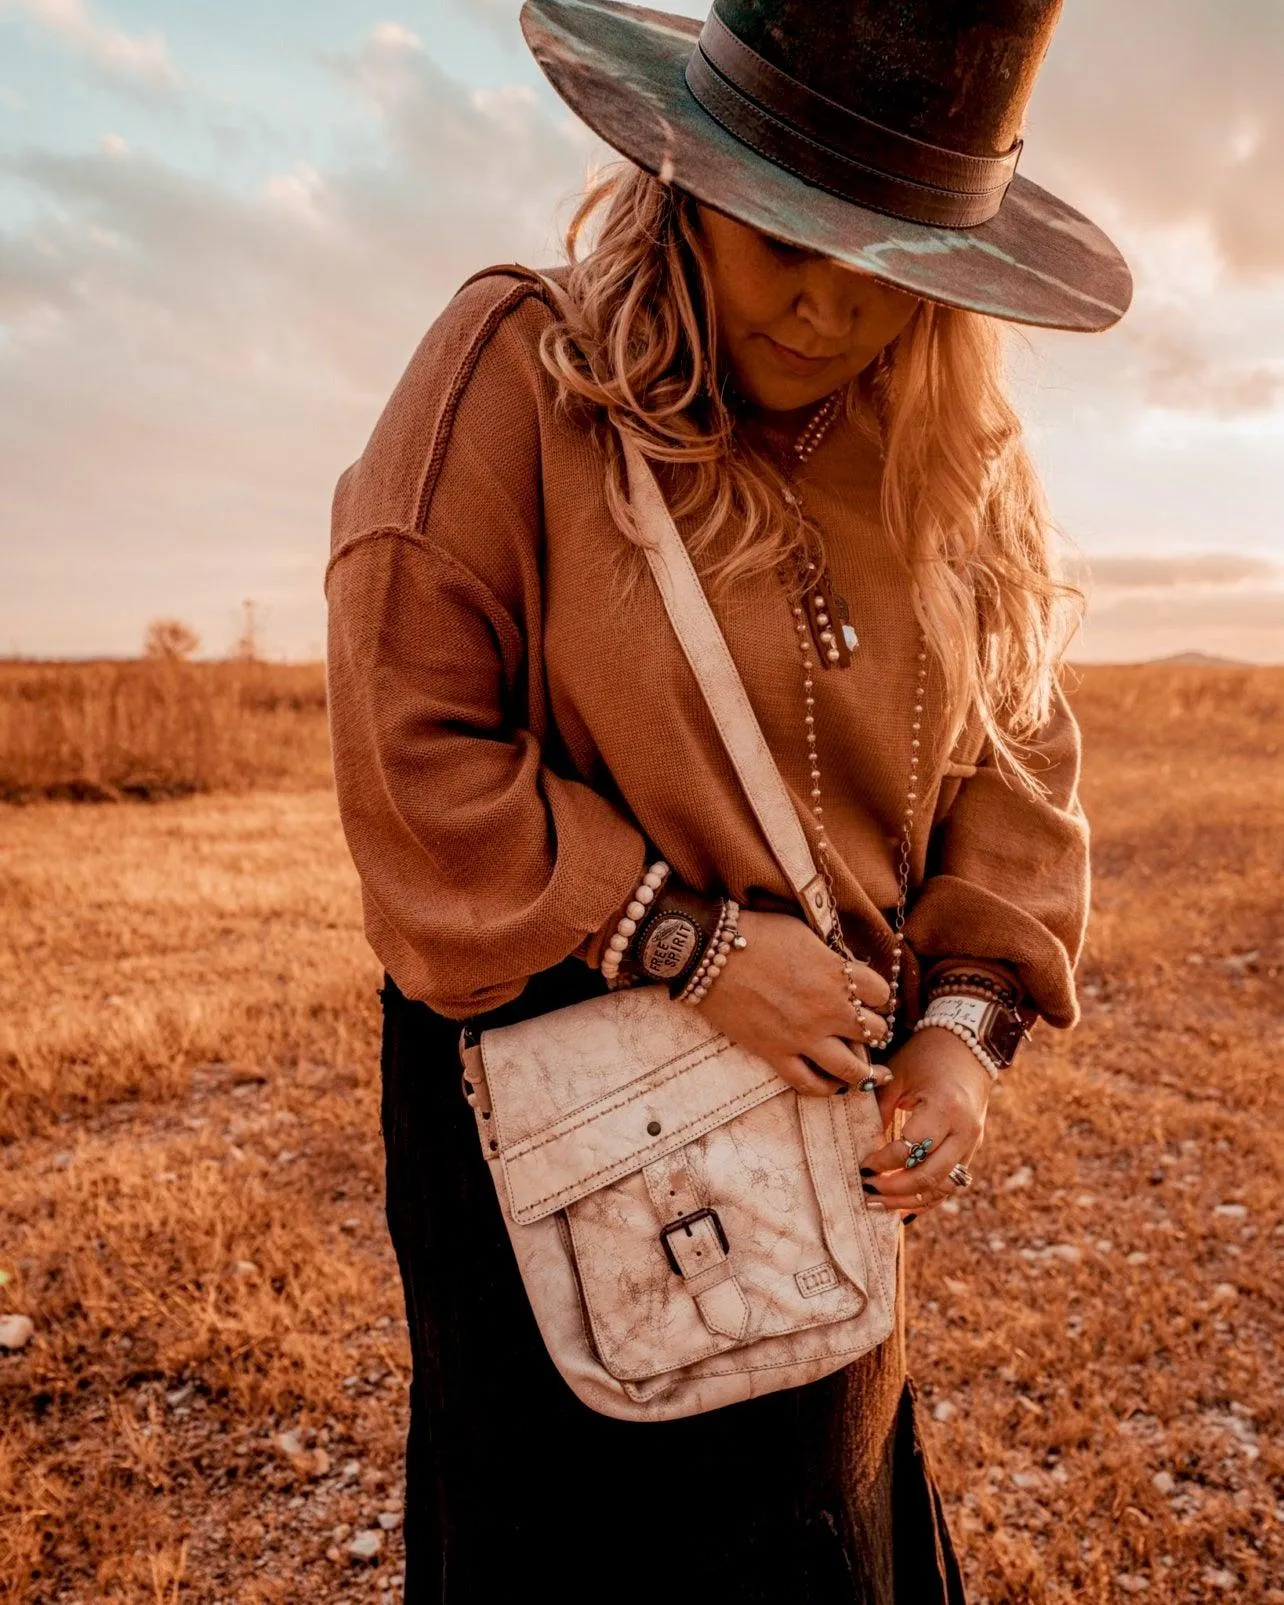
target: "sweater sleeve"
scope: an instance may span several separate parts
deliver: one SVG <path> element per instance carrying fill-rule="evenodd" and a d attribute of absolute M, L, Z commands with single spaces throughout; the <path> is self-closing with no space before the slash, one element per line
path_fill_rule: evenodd
<path fill-rule="evenodd" d="M 344 829 L 362 884 L 367 934 L 378 957 L 403 991 L 450 1017 L 463 1018 L 516 998 L 530 976 L 570 955 L 616 908 L 643 873 L 644 839 L 631 821 L 587 784 L 549 765 L 523 695 L 529 680 L 522 618 L 536 611 L 539 545 L 538 426 L 521 373 L 504 374 L 503 346 L 487 356 L 495 386 L 471 366 L 438 381 L 432 348 L 416 360 L 432 371 L 404 381 L 362 462 L 344 478 L 336 505 L 336 550 L 328 576 L 328 673 L 335 780 Z M 404 507 L 389 488 L 399 477 L 389 466 L 400 454 L 429 464 L 436 481 L 428 486 L 408 463 Z M 449 416 L 452 440 L 420 439 L 416 419 Z"/>
<path fill-rule="evenodd" d="M 1073 973 L 1083 948 L 1090 902 L 1089 826 L 1080 801 L 1081 735 L 1061 685 L 1057 685 L 1049 718 L 1034 745 L 1030 766 L 1048 792 L 1035 798 L 1004 777 L 987 745 L 974 775 L 962 782 L 954 803 L 936 830 L 929 857 L 929 875 L 906 923 L 906 939 L 926 968 L 946 959 L 995 960 L 1018 977 L 1031 1006 L 1052 1025 L 1063 1029 L 1077 1024 L 1080 1016 Z"/>

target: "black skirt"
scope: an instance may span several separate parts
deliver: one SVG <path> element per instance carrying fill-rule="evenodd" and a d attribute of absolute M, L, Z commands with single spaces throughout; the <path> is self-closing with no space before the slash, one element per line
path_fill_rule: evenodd
<path fill-rule="evenodd" d="M 964 1605 L 961 1579 L 917 1427 L 899 1332 L 874 1353 L 826 1379 L 693 1417 L 658 1423 L 626 1423 L 594 1413 L 576 1398 L 550 1361 L 529 1307 L 460 1081 L 458 1024 L 404 998 L 389 979 L 384 988 L 383 1109 L 389 1226 L 402 1274 L 413 1359 L 405 1516 L 407 1605 L 507 1605 L 538 1593 L 565 1605 L 686 1605 Z M 505 1023 L 597 994 L 601 978 L 575 960 L 534 978 L 519 1001 L 480 1022 Z"/>

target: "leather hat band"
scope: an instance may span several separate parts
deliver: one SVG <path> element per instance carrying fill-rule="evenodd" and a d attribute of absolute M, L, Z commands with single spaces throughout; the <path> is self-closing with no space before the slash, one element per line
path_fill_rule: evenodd
<path fill-rule="evenodd" d="M 752 50 L 711 11 L 685 72 L 688 88 L 704 109 L 736 138 L 773 162 L 816 186 L 862 206 L 926 224 L 966 229 L 988 221 L 997 214 L 1020 161 L 1021 141 L 1000 157 L 979 157 L 930 144 L 878 124 L 812 90 Z"/>

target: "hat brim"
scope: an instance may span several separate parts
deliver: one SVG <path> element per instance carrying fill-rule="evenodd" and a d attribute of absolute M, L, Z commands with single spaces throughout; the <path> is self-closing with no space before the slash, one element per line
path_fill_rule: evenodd
<path fill-rule="evenodd" d="M 1121 318 L 1132 300 L 1132 276 L 1118 249 L 1092 221 L 1036 184 L 1017 175 L 996 218 L 967 229 L 923 225 L 878 213 L 817 187 L 758 154 L 710 116 L 686 87 L 685 67 L 701 25 L 692 19 L 606 0 L 526 0 L 521 23 L 529 47 L 558 94 L 606 142 L 637 165 L 690 193 L 714 209 L 776 238 L 803 246 L 924 298 L 1018 323 L 1083 332 L 1106 330 Z"/>

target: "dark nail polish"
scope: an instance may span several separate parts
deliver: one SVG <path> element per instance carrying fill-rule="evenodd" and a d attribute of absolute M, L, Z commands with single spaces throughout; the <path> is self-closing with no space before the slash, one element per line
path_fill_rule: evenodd
<path fill-rule="evenodd" d="M 879 1189 L 866 1183 L 863 1183 L 863 1192 L 868 1195 L 880 1196 Z"/>
<path fill-rule="evenodd" d="M 903 1224 L 907 1226 L 913 1223 L 918 1218 L 917 1214 L 910 1214 L 904 1217 Z"/>
<path fill-rule="evenodd" d="M 837 1090 L 836 1095 L 841 1096 L 845 1096 L 850 1093 L 851 1089 L 850 1085 L 842 1085 Z"/>
<path fill-rule="evenodd" d="M 870 1168 L 861 1167 L 860 1174 L 863 1178 L 873 1178 L 877 1173 L 876 1171 Z"/>

